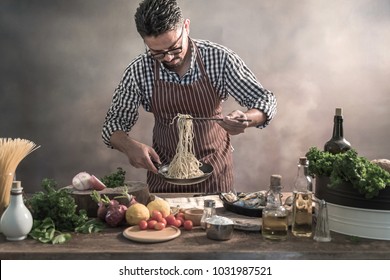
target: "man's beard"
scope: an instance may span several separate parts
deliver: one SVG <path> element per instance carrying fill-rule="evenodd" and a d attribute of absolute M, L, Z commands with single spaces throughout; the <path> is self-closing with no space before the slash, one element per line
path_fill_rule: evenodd
<path fill-rule="evenodd" d="M 177 58 L 175 58 L 171 61 L 175 61 L 175 64 L 170 64 L 164 61 L 164 62 L 161 63 L 166 67 L 166 68 L 170 70 L 174 70 L 179 67 L 183 64 L 183 59 L 179 57 Z"/>

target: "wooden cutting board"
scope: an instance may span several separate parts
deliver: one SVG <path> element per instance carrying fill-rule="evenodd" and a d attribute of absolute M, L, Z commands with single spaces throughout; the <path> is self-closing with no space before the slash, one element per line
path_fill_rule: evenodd
<path fill-rule="evenodd" d="M 77 210 L 84 209 L 87 211 L 88 217 L 97 217 L 97 212 L 98 206 L 96 202 L 91 198 L 92 190 L 88 190 L 82 191 L 76 189 L 72 186 L 68 186 L 64 188 L 69 189 L 72 196 L 73 196 L 78 207 Z M 126 184 L 128 188 L 128 193 L 135 196 L 135 199 L 140 203 L 146 205 L 150 200 L 150 195 L 148 187 L 146 183 L 138 181 L 127 181 Z M 111 199 L 117 196 L 120 196 L 123 191 L 123 187 L 119 187 L 117 188 L 106 188 L 102 191 L 98 191 L 101 195 L 105 195 Z M 127 200 L 123 198 L 119 198 L 118 201 L 122 204 L 128 206 Z"/>
<path fill-rule="evenodd" d="M 145 243 L 156 243 L 171 240 L 179 236 L 181 233 L 180 229 L 177 228 L 172 226 L 169 226 L 159 231 L 153 229 L 141 230 L 140 231 L 139 226 L 136 225 L 128 228 L 123 231 L 123 234 L 125 238 L 135 241 Z"/>

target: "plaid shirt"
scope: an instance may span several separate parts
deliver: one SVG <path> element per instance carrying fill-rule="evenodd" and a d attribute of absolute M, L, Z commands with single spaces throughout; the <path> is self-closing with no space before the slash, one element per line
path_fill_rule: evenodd
<path fill-rule="evenodd" d="M 226 100 L 231 95 L 241 106 L 249 109 L 256 108 L 266 114 L 267 118 L 266 122 L 258 128 L 264 128 L 272 119 L 276 113 L 276 99 L 273 93 L 263 88 L 249 68 L 245 64 L 239 56 L 231 50 L 221 45 L 204 40 L 194 40 L 193 40 L 200 52 L 204 66 L 213 86 L 216 90 L 222 100 Z M 122 79 L 115 91 L 113 95 L 112 103 L 107 113 L 103 126 L 102 135 L 104 143 L 109 146 L 112 133 L 118 130 L 129 132 L 139 118 L 138 108 L 142 105 L 147 112 L 151 112 L 151 103 L 153 91 L 154 77 L 153 66 L 154 68 L 154 59 L 145 53 L 135 58 L 126 69 Z M 183 84 L 190 84 L 200 78 L 200 69 L 196 62 L 195 55 L 192 55 L 190 70 L 181 79 L 179 75 L 167 69 L 161 63 L 160 74 L 160 79 L 174 83 Z"/>

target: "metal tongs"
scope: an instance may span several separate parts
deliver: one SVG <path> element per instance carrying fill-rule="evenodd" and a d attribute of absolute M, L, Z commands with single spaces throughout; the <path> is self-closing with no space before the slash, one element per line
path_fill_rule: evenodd
<path fill-rule="evenodd" d="M 199 120 L 210 121 L 223 121 L 223 118 L 219 118 L 205 117 L 189 117 L 185 119 Z M 235 120 L 241 122 L 250 122 L 253 120 L 249 119 L 237 118 L 233 120 Z"/>

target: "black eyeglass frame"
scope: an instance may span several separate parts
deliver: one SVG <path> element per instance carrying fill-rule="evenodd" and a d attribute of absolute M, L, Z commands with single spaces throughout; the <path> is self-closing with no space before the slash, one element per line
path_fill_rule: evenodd
<path fill-rule="evenodd" d="M 148 51 L 146 51 L 148 55 L 157 60 L 162 60 L 167 55 L 176 55 L 181 53 L 183 49 L 183 40 L 184 28 L 184 24 L 183 24 L 181 33 L 180 35 L 173 45 L 176 45 L 180 40 L 180 39 L 182 40 L 181 45 L 182 46 L 172 49 L 162 52 L 155 53 L 153 54 L 150 49 L 146 46 L 147 50 Z"/>

